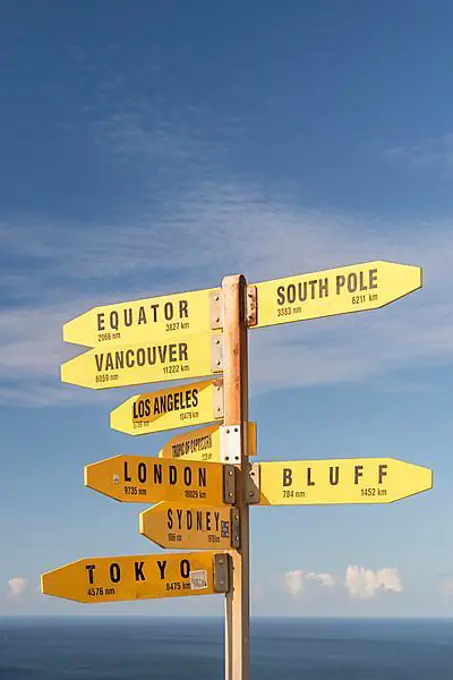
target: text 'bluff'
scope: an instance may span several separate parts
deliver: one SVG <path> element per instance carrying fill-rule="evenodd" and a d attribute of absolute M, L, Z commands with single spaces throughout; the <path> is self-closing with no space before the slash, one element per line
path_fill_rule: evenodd
<path fill-rule="evenodd" d="M 326 482 L 331 486 L 336 486 L 342 481 L 340 478 L 340 466 L 330 466 Z M 293 468 L 287 467 L 282 469 L 282 485 L 285 487 L 291 486 L 293 482 Z M 352 469 L 352 479 L 354 484 L 358 485 L 363 475 L 363 465 L 355 465 Z M 380 464 L 378 467 L 376 477 L 378 484 L 382 484 L 387 475 L 388 464 Z M 306 467 L 306 486 L 316 486 L 316 481 L 312 467 Z M 298 483 L 300 483 L 299 476 L 298 474 Z"/>

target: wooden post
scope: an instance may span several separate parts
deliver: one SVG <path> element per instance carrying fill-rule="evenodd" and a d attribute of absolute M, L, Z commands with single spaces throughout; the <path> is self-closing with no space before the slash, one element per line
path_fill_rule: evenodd
<path fill-rule="evenodd" d="M 223 301 L 223 332 L 224 426 L 241 425 L 241 461 L 236 470 L 236 493 L 235 506 L 239 512 L 240 520 L 240 548 L 232 551 L 232 588 L 225 600 L 225 680 L 250 680 L 250 653 L 249 628 L 250 606 L 249 567 L 249 509 L 246 496 L 246 481 L 248 473 L 248 439 L 247 435 L 248 411 L 248 355 L 246 309 L 247 282 L 243 275 L 226 276 L 222 281 Z"/>

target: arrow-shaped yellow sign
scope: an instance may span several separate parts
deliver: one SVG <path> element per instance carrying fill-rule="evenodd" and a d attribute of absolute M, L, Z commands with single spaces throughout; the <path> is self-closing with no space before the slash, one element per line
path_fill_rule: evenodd
<path fill-rule="evenodd" d="M 166 458 L 203 461 L 210 462 L 224 462 L 230 464 L 236 464 L 240 462 L 240 452 L 230 456 L 226 452 L 223 458 L 221 454 L 221 425 L 212 425 L 206 427 L 193 429 L 176 436 L 169 440 L 159 452 L 159 457 Z M 248 422 L 248 456 L 255 456 L 257 447 L 256 422 Z"/>
<path fill-rule="evenodd" d="M 112 557 L 81 559 L 41 575 L 41 590 L 43 594 L 49 595 L 85 603 L 98 603 L 196 595 L 205 595 L 228 591 L 228 571 L 225 567 L 229 556 L 223 553 L 205 552 L 194 553 L 132 555 Z M 215 579 L 216 570 L 220 571 Z"/>
<path fill-rule="evenodd" d="M 140 435 L 180 428 L 191 425 L 199 425 L 213 422 L 223 417 L 223 378 L 211 378 L 206 380 L 170 387 L 157 391 L 138 395 L 130 398 L 111 412 L 110 417 L 110 424 L 112 429 L 132 435 Z"/>
<path fill-rule="evenodd" d="M 183 334 L 209 333 L 211 328 L 210 320 L 211 300 L 217 289 L 206 289 L 118 303 L 96 307 L 69 321 L 63 327 L 63 341 L 91 347 L 103 345 L 118 345 L 146 343 L 157 338 L 166 339 L 169 343 L 173 337 Z"/>
<path fill-rule="evenodd" d="M 259 463 L 260 505 L 319 505 L 323 504 L 388 503 L 423 492 L 432 488 L 432 471 L 425 467 L 390 458 L 355 458 L 357 459 L 280 461 Z"/>
<path fill-rule="evenodd" d="M 260 327 L 376 309 L 380 308 L 405 296 L 422 287 L 422 267 L 381 261 L 364 263 L 267 281 L 256 284 L 257 294 L 257 322 L 253 327 Z"/>
<path fill-rule="evenodd" d="M 85 485 L 118 501 L 137 503 L 156 503 L 163 500 L 208 505 L 220 505 L 234 503 L 234 472 L 232 466 L 216 463 L 206 463 L 163 459 L 159 458 L 128 455 L 120 455 L 85 466 Z M 227 488 L 229 479 L 232 485 Z"/>
<path fill-rule="evenodd" d="M 221 347 L 222 335 L 200 334 L 202 335 L 179 335 L 171 341 L 144 342 L 140 344 L 122 346 L 94 348 L 73 358 L 61 365 L 61 380 L 65 382 L 92 389 L 103 389 L 205 376 L 222 372 L 221 358 L 216 366 L 214 359 L 214 348 L 216 343 Z"/>
<path fill-rule="evenodd" d="M 190 550 L 208 550 L 214 548 L 222 550 L 229 550 L 234 543 L 234 535 L 238 530 L 233 521 L 234 509 L 227 507 L 213 507 L 209 506 L 197 507 L 184 504 L 177 505 L 173 503 L 161 502 L 139 514 L 139 532 L 163 548 L 168 548 Z"/>

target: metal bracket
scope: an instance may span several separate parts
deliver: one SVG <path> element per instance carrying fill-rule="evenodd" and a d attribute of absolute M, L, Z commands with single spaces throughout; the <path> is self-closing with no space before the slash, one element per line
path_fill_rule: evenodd
<path fill-rule="evenodd" d="M 237 464 L 241 463 L 241 443 L 242 429 L 240 425 L 228 426 L 222 425 L 224 426 L 220 426 L 220 462 L 224 463 Z"/>
<path fill-rule="evenodd" d="M 230 589 L 230 562 L 231 558 L 228 553 L 216 553 L 213 557 L 213 563 L 214 591 L 218 593 L 228 593 Z"/>
<path fill-rule="evenodd" d="M 209 295 L 210 305 L 210 327 L 212 330 L 223 329 L 223 297 L 221 289 L 217 290 L 211 291 Z"/>
<path fill-rule="evenodd" d="M 223 337 L 222 333 L 218 334 L 213 334 L 211 337 L 211 371 L 214 373 L 223 371 Z"/>
<path fill-rule="evenodd" d="M 224 400 L 223 379 L 218 379 L 213 382 L 214 390 L 214 396 L 213 400 L 214 406 L 214 413 L 213 415 L 215 419 L 223 419 L 224 413 Z"/>
<path fill-rule="evenodd" d="M 249 469 L 247 478 L 246 499 L 247 504 L 259 504 L 260 500 L 260 468 L 259 463 L 249 464 Z"/>
<path fill-rule="evenodd" d="M 231 508 L 230 512 L 231 526 L 231 546 L 236 549 L 240 547 L 240 533 L 239 510 L 236 508 Z"/>
<path fill-rule="evenodd" d="M 247 425 L 247 450 L 248 456 L 257 456 L 257 426 L 256 422 L 249 421 Z"/>
<path fill-rule="evenodd" d="M 234 504 L 235 500 L 235 469 L 234 465 L 223 465 L 223 499 L 224 503 L 229 504 Z"/>
<path fill-rule="evenodd" d="M 257 325 L 258 319 L 257 287 L 256 285 L 247 285 L 246 312 L 247 326 L 251 327 Z"/>

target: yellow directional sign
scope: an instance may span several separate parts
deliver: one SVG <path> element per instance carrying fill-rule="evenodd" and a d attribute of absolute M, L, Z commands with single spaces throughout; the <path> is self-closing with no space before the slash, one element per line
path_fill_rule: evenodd
<path fill-rule="evenodd" d="M 133 555 L 112 557 L 81 559 L 41 575 L 41 592 L 45 594 L 85 603 L 98 603 L 196 595 L 205 595 L 228 591 L 228 574 L 226 569 L 226 576 L 222 573 L 227 562 L 228 554 L 210 552 L 190 553 Z M 216 570 L 220 571 L 216 576 Z"/>
<path fill-rule="evenodd" d="M 379 261 L 365 263 L 305 274 L 296 275 L 255 284 L 257 291 L 257 323 L 252 327 L 261 327 L 369 310 L 380 308 L 409 294 L 422 287 L 422 267 Z"/>
<path fill-rule="evenodd" d="M 139 532 L 163 548 L 170 548 L 194 550 L 218 549 L 225 550 L 231 549 L 233 542 L 233 533 L 238 530 L 232 521 L 233 508 L 224 507 L 195 507 L 184 504 L 179 505 L 161 502 L 139 514 Z"/>
<path fill-rule="evenodd" d="M 129 399 L 112 411 L 110 415 L 110 424 L 113 429 L 132 435 L 140 435 L 212 422 L 223 417 L 223 378 L 212 378 L 207 380 L 170 387 L 152 393 L 140 394 Z"/>
<path fill-rule="evenodd" d="M 163 500 L 208 505 L 221 505 L 234 502 L 234 490 L 224 492 L 224 477 L 230 477 L 234 481 L 231 466 L 226 466 L 221 463 L 207 463 L 165 460 L 160 458 L 125 455 L 119 455 L 85 466 L 85 485 L 118 501 L 138 503 L 155 503 Z"/>
<path fill-rule="evenodd" d="M 101 345 L 146 343 L 157 338 L 171 338 L 178 334 L 205 333 L 210 332 L 210 297 L 217 289 L 206 289 L 137 300 L 96 307 L 69 321 L 63 327 L 63 341 L 90 347 Z"/>
<path fill-rule="evenodd" d="M 141 344 L 110 347 L 94 348 L 62 364 L 61 369 L 61 381 L 93 389 L 103 389 L 205 376 L 222 371 L 220 358 L 217 367 L 213 360 L 215 343 L 221 346 L 222 338 L 221 334 L 214 335 L 204 334 L 198 335 L 179 336 L 173 339 L 156 344 L 145 342 Z"/>
<path fill-rule="evenodd" d="M 260 488 L 260 505 L 320 505 L 324 504 L 389 503 L 432 489 L 432 471 L 424 467 L 391 458 L 357 458 L 334 460 L 313 460 L 264 462 L 259 464 Z"/>
<path fill-rule="evenodd" d="M 218 424 L 205 427 L 189 430 L 169 440 L 159 452 L 159 457 L 164 458 L 191 460 L 211 462 L 223 462 L 232 464 L 240 462 L 233 459 L 228 460 L 227 455 L 223 461 L 221 454 L 221 428 Z M 256 422 L 248 422 L 248 456 L 255 456 L 257 447 L 256 438 Z"/>

